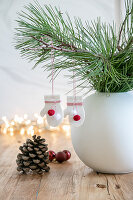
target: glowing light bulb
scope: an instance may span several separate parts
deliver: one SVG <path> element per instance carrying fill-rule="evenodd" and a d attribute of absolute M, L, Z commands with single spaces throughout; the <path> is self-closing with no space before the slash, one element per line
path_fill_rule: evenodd
<path fill-rule="evenodd" d="M 27 134 L 30 135 L 30 130 L 27 130 Z"/>
<path fill-rule="evenodd" d="M 30 125 L 29 130 L 33 130 L 33 126 L 31 126 Z"/>
<path fill-rule="evenodd" d="M 13 136 L 15 134 L 12 132 L 10 132 L 10 136 Z"/>
<path fill-rule="evenodd" d="M 10 126 L 8 122 L 5 122 L 6 129 L 7 128 Z"/>
<path fill-rule="evenodd" d="M 18 118 L 18 122 L 20 125 L 23 121 L 23 118 L 21 117 Z"/>
<path fill-rule="evenodd" d="M 30 135 L 31 133 L 34 134 L 33 131 L 34 131 L 33 128 L 35 127 L 31 126 L 30 126 L 27 131 L 27 134 Z"/>
<path fill-rule="evenodd" d="M 5 127 L 3 130 L 3 134 L 6 134 L 7 133 L 7 129 Z"/>
<path fill-rule="evenodd" d="M 40 116 L 37 120 L 37 124 L 43 124 L 43 118 L 41 117 Z"/>
<path fill-rule="evenodd" d="M 31 120 L 28 120 L 24 123 L 27 125 L 31 123 Z"/>
<path fill-rule="evenodd" d="M 20 131 L 20 134 L 23 135 L 24 135 L 25 131 L 25 129 L 23 127 Z"/>
<path fill-rule="evenodd" d="M 11 132 L 15 131 L 14 130 L 11 126 L 10 131 Z"/>
<path fill-rule="evenodd" d="M 14 120 L 13 122 L 12 120 L 11 125 L 13 125 L 14 127 L 15 123 Z"/>
<path fill-rule="evenodd" d="M 31 130 L 31 136 L 35 135 L 34 134 L 34 130 Z"/>

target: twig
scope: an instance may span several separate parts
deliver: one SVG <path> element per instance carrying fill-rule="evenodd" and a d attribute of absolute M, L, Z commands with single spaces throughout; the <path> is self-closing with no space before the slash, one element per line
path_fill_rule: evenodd
<path fill-rule="evenodd" d="M 120 52 L 122 50 L 120 44 L 121 37 L 123 29 L 124 26 L 128 17 L 131 13 L 130 11 L 126 16 L 121 26 L 120 33 L 119 31 L 119 36 L 117 46 L 117 48 Z"/>
<path fill-rule="evenodd" d="M 65 46 L 66 47 L 70 47 L 71 48 L 72 46 L 73 49 L 77 49 L 77 48 L 74 44 L 70 44 L 72 45 L 65 43 L 67 42 L 62 42 L 61 40 L 57 39 L 55 40 L 60 43 L 62 44 L 58 45 L 58 47 Z M 42 34 L 40 34 L 46 38 L 48 38 L 50 41 L 53 40 L 50 35 L 46 34 L 47 35 Z"/>
<path fill-rule="evenodd" d="M 60 47 L 54 46 L 45 42 L 41 39 L 36 38 L 35 36 L 30 36 L 41 43 L 43 43 L 47 48 L 51 48 L 59 51 L 68 52 L 87 52 L 88 54 L 88 51 L 86 50 L 79 50 L 75 49 L 73 50 L 67 49 Z"/>
<path fill-rule="evenodd" d="M 39 42 L 44 44 L 45 46 L 46 47 L 42 46 L 40 46 L 42 47 L 38 49 L 44 48 L 47 47 L 47 48 L 51 48 L 57 50 L 67 52 L 89 52 L 85 50 L 78 51 L 80 50 L 73 50 L 65 49 L 61 47 L 57 47 L 52 45 L 45 42 L 41 39 L 36 38 L 35 36 L 30 36 Z M 33 49 L 34 49 L 34 48 L 33 47 Z"/>
<path fill-rule="evenodd" d="M 45 42 L 44 41 L 44 40 L 36 38 L 35 36 L 31 36 L 32 38 L 43 44 L 44 45 L 39 46 L 41 47 L 35 48 L 31 48 L 28 50 L 33 50 L 48 49 L 48 48 L 64 52 L 68 52 L 73 53 L 75 52 L 80 53 L 91 53 L 87 50 L 85 50 L 79 49 L 81 50 L 77 49 L 67 49 L 60 47 L 49 44 Z M 96 57 L 101 58 L 101 55 L 92 54 Z M 70 47 L 72 47 L 71 44 Z M 24 49 L 27 50 L 29 49 Z"/>

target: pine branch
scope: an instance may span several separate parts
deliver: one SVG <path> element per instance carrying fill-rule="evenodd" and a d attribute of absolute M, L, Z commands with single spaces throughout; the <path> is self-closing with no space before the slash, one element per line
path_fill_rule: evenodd
<path fill-rule="evenodd" d="M 21 55 L 31 61 L 35 60 L 35 64 L 34 68 L 40 64 L 42 64 L 44 69 L 51 72 L 51 49 L 54 49 L 55 63 L 54 62 L 55 70 L 55 77 L 64 69 L 68 69 L 70 72 L 75 71 L 75 75 L 79 82 L 78 87 L 85 88 L 91 86 L 91 88 L 101 92 L 125 92 L 133 89 L 133 50 L 132 46 L 133 42 L 133 31 L 132 27 L 133 13 L 133 1 L 127 0 L 126 15 L 124 20 L 121 26 L 118 38 L 116 34 L 114 25 L 108 25 L 104 23 L 101 23 L 100 19 L 91 23 L 87 22 L 83 24 L 80 18 L 75 18 L 73 24 L 68 14 L 66 21 L 60 11 L 55 7 L 45 5 L 43 9 L 37 1 L 34 6 L 32 3 L 25 7 L 26 11 L 19 12 L 18 27 L 16 30 L 16 48 L 20 50 Z M 122 39 L 122 45 L 120 43 Z"/>

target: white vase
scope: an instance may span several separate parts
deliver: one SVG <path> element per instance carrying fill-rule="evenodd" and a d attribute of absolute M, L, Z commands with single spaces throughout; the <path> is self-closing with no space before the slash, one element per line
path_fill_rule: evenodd
<path fill-rule="evenodd" d="M 93 94 L 85 99 L 84 104 L 86 114 L 84 124 L 78 128 L 72 127 L 71 132 L 72 142 L 75 150 L 80 159 L 89 167 L 99 172 L 106 173 L 127 173 L 133 171 L 133 92 L 126 92 L 124 93 L 113 93 L 109 94 L 103 93 L 97 93 Z"/>

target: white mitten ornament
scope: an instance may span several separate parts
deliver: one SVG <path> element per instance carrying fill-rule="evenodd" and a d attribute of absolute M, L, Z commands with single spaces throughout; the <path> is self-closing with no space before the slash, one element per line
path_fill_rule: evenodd
<path fill-rule="evenodd" d="M 44 96 L 45 104 L 45 106 L 40 113 L 41 117 L 45 117 L 44 116 L 46 113 L 47 124 L 48 122 L 49 126 L 55 127 L 59 125 L 62 121 L 64 116 L 63 113 L 60 103 L 61 102 L 60 100 L 60 96 L 58 95 L 50 95 L 48 96 Z"/>
<path fill-rule="evenodd" d="M 64 112 L 64 114 L 65 118 L 68 114 L 70 124 L 76 126 L 74 127 L 78 127 L 82 125 L 84 121 L 85 117 L 85 113 L 83 105 L 83 101 L 81 96 L 76 96 L 76 98 L 73 96 L 68 96 L 67 99 L 67 107 Z"/>

